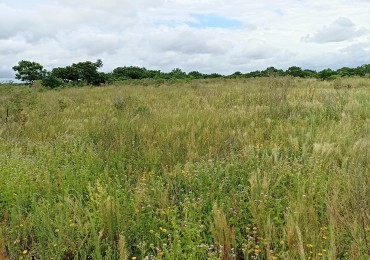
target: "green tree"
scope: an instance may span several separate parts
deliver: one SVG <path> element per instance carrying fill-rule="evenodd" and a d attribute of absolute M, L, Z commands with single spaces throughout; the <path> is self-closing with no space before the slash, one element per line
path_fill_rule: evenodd
<path fill-rule="evenodd" d="M 55 77 L 67 83 L 79 83 L 83 82 L 87 84 L 98 85 L 106 82 L 106 76 L 103 72 L 98 72 L 98 69 L 102 67 L 103 65 L 102 61 L 99 58 L 95 63 L 90 61 L 82 62 L 77 63 L 70 66 L 54 68 L 51 73 Z"/>
<path fill-rule="evenodd" d="M 317 78 L 317 72 L 314 70 L 305 69 L 304 71 L 303 69 L 303 74 L 304 78 Z"/>
<path fill-rule="evenodd" d="M 88 61 L 84 62 L 80 62 L 71 66 L 74 71 L 78 73 L 78 80 L 81 81 L 79 80 L 86 82 L 87 84 L 98 85 L 102 83 L 105 83 L 104 76 L 103 74 L 98 72 L 97 70 L 103 66 L 102 60 L 98 59 L 95 63 Z"/>
<path fill-rule="evenodd" d="M 42 80 L 42 85 L 46 87 L 52 88 L 52 89 L 56 88 L 61 87 L 64 83 L 61 79 L 57 77 L 50 72 L 48 72 L 44 78 Z"/>
<path fill-rule="evenodd" d="M 80 77 L 79 76 L 79 72 L 75 68 L 71 66 L 66 66 L 68 67 L 59 67 L 52 69 L 52 75 L 62 80 L 66 83 L 73 82 L 78 82 Z"/>
<path fill-rule="evenodd" d="M 323 80 L 327 80 L 332 79 L 337 75 L 337 72 L 332 70 L 333 69 L 328 68 L 323 70 L 318 73 L 318 78 Z"/>
<path fill-rule="evenodd" d="M 284 76 L 284 71 L 280 69 L 276 69 L 275 67 L 268 67 L 267 69 L 261 72 L 264 76 L 271 77 Z"/>
<path fill-rule="evenodd" d="M 343 67 L 341 68 L 336 71 L 338 75 L 342 76 L 343 77 L 350 77 L 355 75 L 355 69 L 354 69 L 347 67 Z"/>
<path fill-rule="evenodd" d="M 154 77 L 157 72 L 153 71 L 149 71 L 144 68 L 143 68 L 132 66 L 128 67 L 119 67 L 113 70 L 113 77 L 117 79 L 117 80 L 134 79 L 142 79 L 152 77 Z"/>
<path fill-rule="evenodd" d="M 186 73 L 184 72 L 179 68 L 177 68 L 173 69 L 170 73 L 168 73 L 169 78 L 178 79 L 183 79 L 187 77 Z"/>
<path fill-rule="evenodd" d="M 200 79 L 204 77 L 205 76 L 201 73 L 197 71 L 191 71 L 193 72 L 189 72 L 188 75 L 190 77 L 196 79 Z"/>
<path fill-rule="evenodd" d="M 303 71 L 300 67 L 294 66 L 291 67 L 287 69 L 286 74 L 290 75 L 294 77 L 303 77 L 305 76 Z"/>
<path fill-rule="evenodd" d="M 12 68 L 16 73 L 15 78 L 19 80 L 24 81 L 28 84 L 32 85 L 35 80 L 41 80 L 45 77 L 46 73 L 46 71 L 41 64 L 34 62 L 30 61 L 22 60 L 17 65 Z"/>

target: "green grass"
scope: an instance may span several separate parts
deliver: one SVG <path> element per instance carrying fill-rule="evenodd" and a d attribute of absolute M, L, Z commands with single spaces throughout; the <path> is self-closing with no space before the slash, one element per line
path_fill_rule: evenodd
<path fill-rule="evenodd" d="M 141 81 L 112 86 L 95 88 L 88 87 L 63 89 L 58 91 L 41 91 L 37 89 L 4 87 L 0 89 L 0 258 L 11 259 L 150 259 L 327 259 L 365 259 L 370 256 L 370 175 L 369 166 L 370 136 L 370 79 L 343 79 L 332 82 L 286 78 L 206 80 L 184 82 L 157 82 Z M 8 125 L 4 124 L 7 107 L 9 111 Z"/>

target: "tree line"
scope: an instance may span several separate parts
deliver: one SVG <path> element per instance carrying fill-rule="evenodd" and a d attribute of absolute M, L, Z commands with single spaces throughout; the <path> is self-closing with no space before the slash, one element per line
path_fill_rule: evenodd
<path fill-rule="evenodd" d="M 319 71 L 305 69 L 295 66 L 290 67 L 286 70 L 278 69 L 271 67 L 264 70 L 259 70 L 246 73 L 242 73 L 238 71 L 230 75 L 223 75 L 215 73 L 210 74 L 206 74 L 196 71 L 187 73 L 178 68 L 173 69 L 171 72 L 163 72 L 159 70 L 149 70 L 143 67 L 130 66 L 128 67 L 118 67 L 113 70 L 114 71 L 107 73 L 97 71 L 103 67 L 103 62 L 99 59 L 95 62 L 88 61 L 76 63 L 65 67 L 58 67 L 48 71 L 40 64 L 36 62 L 23 60 L 18 63 L 13 69 L 16 73 L 15 78 L 31 85 L 37 80 L 40 80 L 45 87 L 56 88 L 69 84 L 76 85 L 98 85 L 116 82 L 117 81 L 147 79 L 198 79 L 221 78 L 242 78 L 265 77 L 272 77 L 289 76 L 305 78 L 315 78 L 323 80 L 329 80 L 341 77 L 353 77 L 355 76 L 362 77 L 370 75 L 370 64 L 366 64 L 355 68 L 344 67 L 337 70 L 333 70 L 329 68 Z"/>

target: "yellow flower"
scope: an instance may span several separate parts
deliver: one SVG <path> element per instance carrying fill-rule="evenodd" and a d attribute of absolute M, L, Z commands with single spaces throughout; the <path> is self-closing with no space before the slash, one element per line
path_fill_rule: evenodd
<path fill-rule="evenodd" d="M 25 225 L 21 224 L 20 223 L 19 227 L 23 227 Z"/>
<path fill-rule="evenodd" d="M 160 226 L 160 230 L 165 233 L 166 231 L 167 233 L 167 230 L 161 227 Z"/>
<path fill-rule="evenodd" d="M 138 258 L 134 256 L 133 255 L 132 260 L 136 260 Z"/>
<path fill-rule="evenodd" d="M 320 257 L 324 255 L 322 253 L 318 253 L 319 258 Z"/>
<path fill-rule="evenodd" d="M 307 246 L 306 244 L 307 248 L 313 248 L 315 246 L 311 244 L 307 244 Z"/>
<path fill-rule="evenodd" d="M 329 228 L 325 227 L 322 227 L 321 226 L 320 231 L 325 231 Z"/>
<path fill-rule="evenodd" d="M 326 249 L 322 249 L 322 252 L 325 253 L 328 251 Z"/>
<path fill-rule="evenodd" d="M 325 236 L 322 237 L 323 240 L 327 240 L 327 237 Z"/>
<path fill-rule="evenodd" d="M 23 250 L 22 254 L 25 255 L 28 253 L 28 250 L 24 249 L 26 250 Z"/>

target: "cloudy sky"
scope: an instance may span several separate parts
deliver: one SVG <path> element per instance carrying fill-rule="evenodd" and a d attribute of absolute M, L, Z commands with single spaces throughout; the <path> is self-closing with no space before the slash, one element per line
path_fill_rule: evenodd
<path fill-rule="evenodd" d="M 110 71 L 119 66 L 138 66 L 165 71 L 178 67 L 188 72 L 194 70 L 206 73 L 214 72 L 228 74 L 238 71 L 245 72 L 273 66 L 284 69 L 294 65 L 312 69 L 352 67 L 370 63 L 370 0 L 263 0 L 257 1 L 235 0 L 66 0 L 0 0 L 0 78 L 13 78 L 12 67 L 22 59 L 36 61 L 48 69 L 58 66 L 64 66 L 81 61 L 102 59 L 104 64 L 103 71 Z"/>

